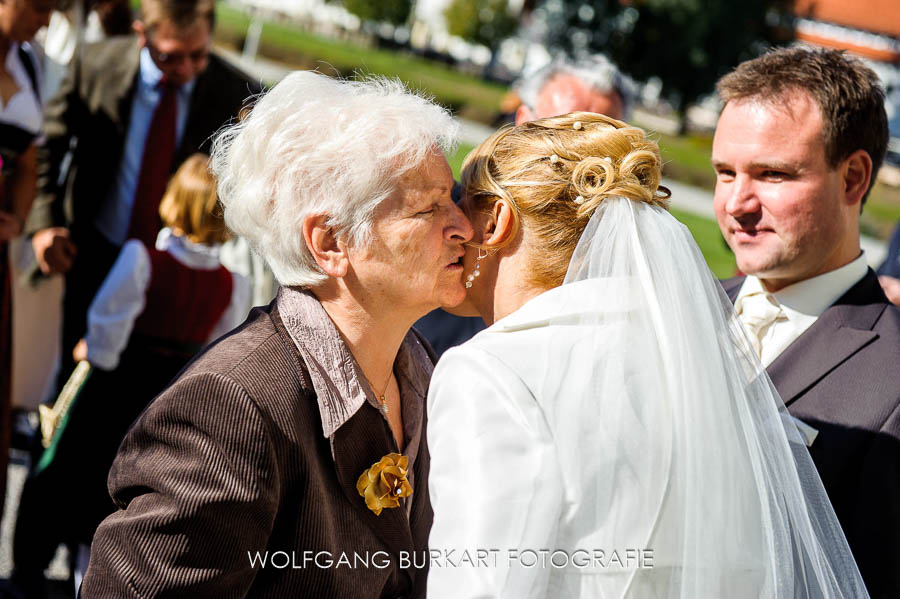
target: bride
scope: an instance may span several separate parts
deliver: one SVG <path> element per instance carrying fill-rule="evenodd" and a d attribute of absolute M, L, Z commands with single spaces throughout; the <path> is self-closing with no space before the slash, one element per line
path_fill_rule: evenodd
<path fill-rule="evenodd" d="M 430 492 L 434 510 L 428 597 L 732 598 L 865 597 L 865 589 L 797 426 L 788 414 L 745 337 L 730 305 L 687 230 L 666 211 L 668 191 L 659 186 L 661 165 L 658 147 L 640 130 L 598 114 L 573 113 L 498 131 L 469 155 L 463 169 L 464 204 L 476 231 L 465 261 L 468 295 L 462 312 L 481 315 L 490 328 L 444 355 L 436 368 L 428 396 L 428 439 L 431 455 Z"/>

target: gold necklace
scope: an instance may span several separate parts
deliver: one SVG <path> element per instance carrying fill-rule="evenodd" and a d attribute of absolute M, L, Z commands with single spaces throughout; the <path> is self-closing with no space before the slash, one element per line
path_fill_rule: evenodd
<path fill-rule="evenodd" d="M 363 373 L 364 377 L 369 385 L 371 390 L 375 393 L 380 406 L 380 410 L 386 417 L 388 413 L 388 408 L 385 395 L 390 383 L 393 373 L 389 377 L 387 382 L 382 392 L 379 394 L 376 392 L 375 387 L 371 381 L 365 373 Z"/>

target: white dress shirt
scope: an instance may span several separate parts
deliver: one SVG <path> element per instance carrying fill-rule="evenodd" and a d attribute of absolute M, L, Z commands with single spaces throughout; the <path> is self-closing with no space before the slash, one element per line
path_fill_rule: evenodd
<path fill-rule="evenodd" d="M 815 322 L 822 313 L 865 276 L 868 268 L 864 251 L 854 260 L 839 268 L 788 286 L 776 292 L 770 293 L 777 301 L 781 307 L 784 317 L 777 320 L 765 330 L 761 339 L 761 362 L 767 367 L 794 341 Z M 760 293 L 768 293 L 759 278 L 749 274 L 742 285 L 735 302 L 735 308 L 739 317 L 742 313 L 743 299 L 751 294 Z"/>

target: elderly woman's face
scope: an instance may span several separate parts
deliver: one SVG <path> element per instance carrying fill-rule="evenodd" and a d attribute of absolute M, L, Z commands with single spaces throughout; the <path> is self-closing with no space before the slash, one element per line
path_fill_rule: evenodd
<path fill-rule="evenodd" d="M 461 259 L 465 252 L 463 246 L 472 236 L 472 225 L 450 197 L 453 184 L 452 172 L 443 154 L 438 149 L 417 167 L 407 172 L 400 180 L 393 194 L 377 208 L 373 229 L 373 242 L 366 248 L 352 250 L 350 258 L 355 273 L 364 287 L 400 312 L 413 313 L 416 318 L 439 306 L 453 306 L 463 301 L 465 294 L 462 278 L 463 268 Z"/>

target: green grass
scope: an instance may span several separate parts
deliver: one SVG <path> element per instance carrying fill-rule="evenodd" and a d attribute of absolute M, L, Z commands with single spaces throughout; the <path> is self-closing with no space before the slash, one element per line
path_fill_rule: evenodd
<path fill-rule="evenodd" d="M 672 209 L 671 212 L 676 218 L 687 226 L 701 250 L 711 271 L 719 278 L 728 278 L 734 275 L 736 265 L 733 255 L 725 243 L 716 222 L 687 212 Z M 456 151 L 448 157 L 454 176 L 458 180 L 461 167 L 464 157 L 475 147 L 467 144 L 460 144 Z"/>
<path fill-rule="evenodd" d="M 734 256 L 722 237 L 718 224 L 714 221 L 683 211 L 672 209 L 670 213 L 687 226 L 701 250 L 711 271 L 720 279 L 734 277 L 736 266 Z"/>
<path fill-rule="evenodd" d="M 710 159 L 712 147 L 712 136 L 691 135 L 680 137 L 654 132 L 651 137 L 658 142 L 664 165 L 664 175 L 673 179 L 699 187 L 712 190 L 715 185 L 716 177 L 710 163 Z"/>
<path fill-rule="evenodd" d="M 453 172 L 454 179 L 458 181 L 460 174 L 463 161 L 466 155 L 473 150 L 475 146 L 463 143 L 460 143 L 455 152 L 447 158 Z"/>
<path fill-rule="evenodd" d="M 260 54 L 304 68 L 317 68 L 323 72 L 351 77 L 361 74 L 375 74 L 398 78 L 412 88 L 423 90 L 461 116 L 475 120 L 489 121 L 496 115 L 500 102 L 507 90 L 504 86 L 487 82 L 438 63 L 400 52 L 383 50 L 352 42 L 324 38 L 306 32 L 294 25 L 265 21 L 262 31 L 259 50 Z M 216 41 L 238 47 L 242 45 L 250 20 L 247 14 L 219 2 L 217 9 Z"/>

